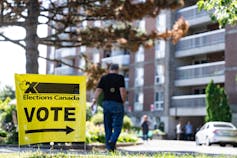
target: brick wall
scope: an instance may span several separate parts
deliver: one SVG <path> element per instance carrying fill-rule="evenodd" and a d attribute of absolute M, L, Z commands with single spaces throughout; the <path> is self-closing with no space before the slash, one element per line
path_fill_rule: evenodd
<path fill-rule="evenodd" d="M 145 57 L 144 72 L 144 91 L 143 89 L 144 97 L 144 111 L 150 111 L 150 105 L 154 103 L 154 80 L 155 76 L 154 56 L 154 48 L 150 49 L 146 49 Z"/>
<path fill-rule="evenodd" d="M 225 60 L 226 64 L 225 62 L 225 89 L 229 98 L 229 101 L 231 105 L 233 105 L 237 106 L 237 83 L 236 79 L 237 75 L 237 46 L 236 42 L 237 38 L 237 27 L 231 28 L 232 27 L 227 27 L 226 32 L 226 45 Z"/>

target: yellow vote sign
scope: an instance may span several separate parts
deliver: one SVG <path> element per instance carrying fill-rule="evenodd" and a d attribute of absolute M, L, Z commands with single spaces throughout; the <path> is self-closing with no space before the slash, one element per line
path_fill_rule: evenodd
<path fill-rule="evenodd" d="M 33 144 L 47 142 L 85 142 L 85 133 L 86 111 L 86 78 L 83 76 L 65 76 L 47 75 L 25 74 L 16 74 L 15 77 L 17 104 L 18 128 L 19 130 L 19 145 Z"/>

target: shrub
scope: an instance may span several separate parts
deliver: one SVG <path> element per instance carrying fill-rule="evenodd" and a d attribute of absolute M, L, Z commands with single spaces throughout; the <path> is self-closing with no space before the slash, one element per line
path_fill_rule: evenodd
<path fill-rule="evenodd" d="M 7 135 L 6 131 L 5 131 L 1 129 L 0 130 L 0 137 L 6 137 Z"/>
<path fill-rule="evenodd" d="M 125 143 L 132 142 L 137 142 L 138 141 L 138 137 L 136 135 L 128 133 L 122 132 L 119 137 L 118 140 L 118 142 L 127 142 Z"/>
<path fill-rule="evenodd" d="M 225 89 L 219 86 L 221 85 L 216 85 L 212 79 L 211 82 L 207 85 L 206 90 L 206 110 L 207 114 L 205 118 L 206 123 L 207 122 L 212 121 L 222 121 L 231 122 L 232 118 L 232 114 L 228 101 L 227 96 L 224 90 Z"/>
<path fill-rule="evenodd" d="M 97 142 L 104 143 L 105 141 L 104 129 L 102 125 L 95 125 L 94 123 L 90 122 L 87 121 L 86 124 L 86 130 L 87 128 L 86 135 L 86 142 L 88 143 Z"/>
<path fill-rule="evenodd" d="M 131 119 L 126 115 L 125 114 L 123 121 L 123 129 L 128 130 L 130 130 L 131 129 L 133 125 Z"/>
<path fill-rule="evenodd" d="M 91 104 L 92 103 L 88 102 L 86 104 L 86 121 L 90 121 L 93 116 L 94 116 L 91 109 Z M 103 111 L 102 107 L 97 105 L 97 109 L 96 114 L 99 113 L 103 113 Z"/>
<path fill-rule="evenodd" d="M 16 119 L 12 119 L 15 118 L 16 118 L 16 106 L 14 105 L 9 105 L 10 100 L 8 97 L 3 103 L 1 100 L 0 105 L 0 126 L 4 132 L 5 130 L 7 134 L 6 136 L 5 143 L 13 144 L 17 144 L 18 142 L 18 135 L 16 127 Z"/>
<path fill-rule="evenodd" d="M 94 125 L 99 125 L 103 124 L 103 114 L 101 113 L 96 113 L 96 114 L 92 116 L 91 121 Z"/>
<path fill-rule="evenodd" d="M 165 135 L 166 133 L 160 130 L 160 129 L 156 129 L 152 131 L 153 135 Z"/>
<path fill-rule="evenodd" d="M 103 125 L 95 125 L 94 123 L 87 121 L 86 124 L 86 143 L 96 143 L 94 142 L 104 143 L 105 141 L 105 134 Z M 121 133 L 118 139 L 118 142 L 137 142 L 138 138 L 137 138 L 136 134 L 121 132 Z"/>

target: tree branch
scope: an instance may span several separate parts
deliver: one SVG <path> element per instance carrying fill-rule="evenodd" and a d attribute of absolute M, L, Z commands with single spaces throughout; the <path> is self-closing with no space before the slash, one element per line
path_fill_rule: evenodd
<path fill-rule="evenodd" d="M 0 21 L 0 27 L 5 27 L 14 26 L 25 27 L 25 23 L 24 22 L 14 21 Z"/>
<path fill-rule="evenodd" d="M 4 38 L 5 39 L 1 40 L 0 41 L 7 41 L 11 42 L 20 46 L 24 49 L 25 49 L 25 46 L 19 42 L 25 41 L 23 40 L 13 40 L 5 36 L 4 34 L 0 33 L 0 36 Z"/>
<path fill-rule="evenodd" d="M 45 57 L 39 55 L 39 58 L 41 58 L 51 62 L 55 62 L 60 63 L 67 66 L 80 70 L 84 72 L 86 70 L 82 68 L 74 65 L 72 65 L 62 61 L 63 60 L 56 59 L 52 59 Z"/>

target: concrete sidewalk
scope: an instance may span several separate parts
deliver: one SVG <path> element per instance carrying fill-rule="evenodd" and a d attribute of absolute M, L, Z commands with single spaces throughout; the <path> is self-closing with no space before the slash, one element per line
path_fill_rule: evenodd
<path fill-rule="evenodd" d="M 134 152 L 147 153 L 152 153 L 167 152 L 185 154 L 183 153 L 200 154 L 219 155 L 236 155 L 237 157 L 237 148 L 231 147 L 233 146 L 220 147 L 219 145 L 205 146 L 197 146 L 195 142 L 193 141 L 187 141 L 167 140 L 150 140 L 148 141 L 147 141 L 142 144 L 134 146 L 129 146 L 121 147 L 117 148 L 122 151 Z"/>

